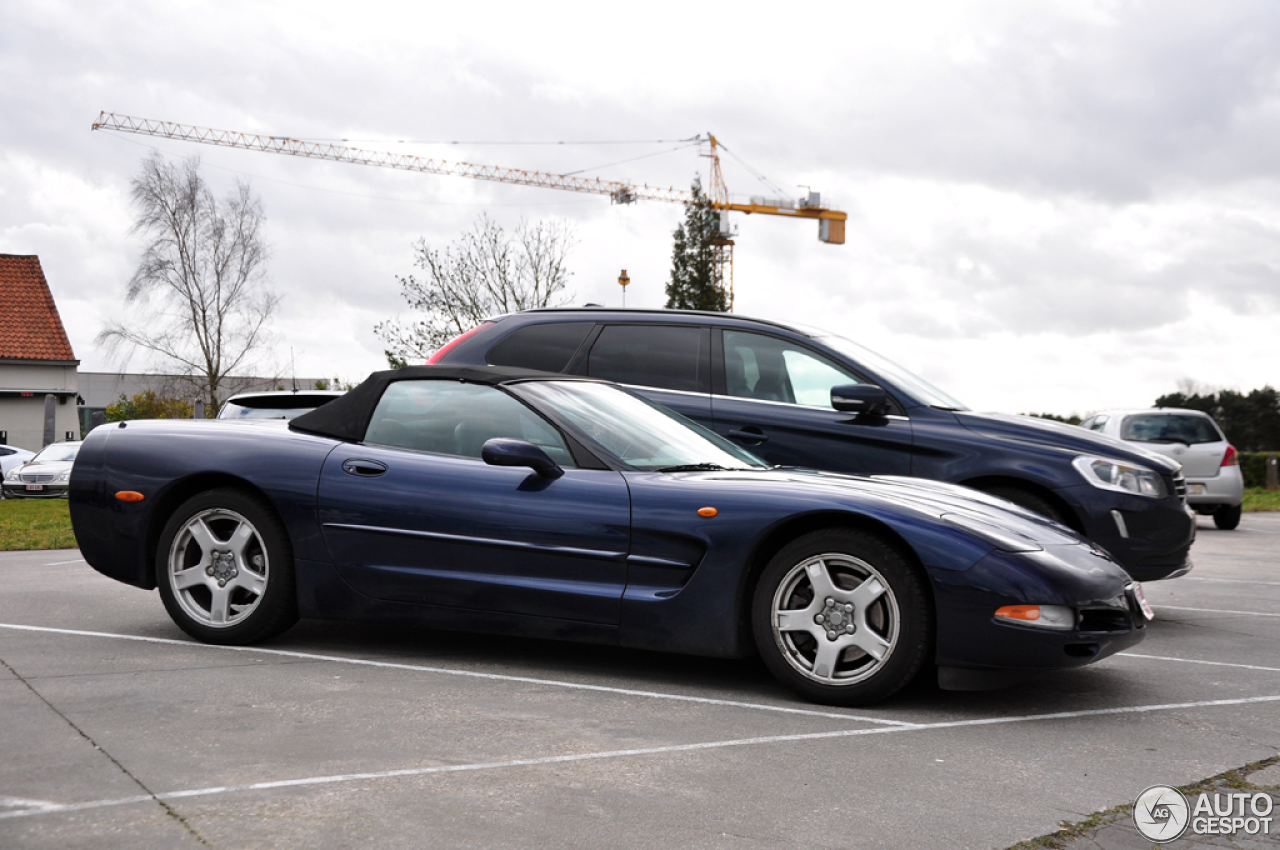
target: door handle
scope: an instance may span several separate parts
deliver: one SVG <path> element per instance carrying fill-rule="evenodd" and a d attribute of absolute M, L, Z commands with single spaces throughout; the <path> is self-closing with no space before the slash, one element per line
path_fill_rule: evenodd
<path fill-rule="evenodd" d="M 754 426 L 745 426 L 740 429 L 732 429 L 728 432 L 728 436 L 732 437 L 748 444 L 760 444 L 768 441 L 768 436 L 764 434 L 762 430 Z"/>
<path fill-rule="evenodd" d="M 353 476 L 370 478 L 384 475 L 388 470 L 386 465 L 378 461 L 358 459 L 348 459 L 341 464 L 343 471 Z"/>

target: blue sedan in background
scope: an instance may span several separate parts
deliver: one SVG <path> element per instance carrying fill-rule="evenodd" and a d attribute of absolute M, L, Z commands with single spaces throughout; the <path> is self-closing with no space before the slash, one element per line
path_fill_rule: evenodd
<path fill-rule="evenodd" d="M 945 687 L 970 687 L 1004 671 L 1081 666 L 1138 643 L 1150 613 L 1139 586 L 1106 553 L 1071 530 L 1009 503 L 953 484 L 902 478 L 872 478 L 772 467 L 712 432 L 611 383 L 507 368 L 427 366 L 376 373 L 350 393 L 290 422 L 153 421 L 117 423 L 89 434 L 72 472 L 70 509 L 78 543 L 88 564 L 112 578 L 158 592 L 175 623 L 198 640 L 228 645 L 262 641 L 286 630 L 300 617 L 408 621 L 443 628 L 610 643 L 631 647 L 723 657 L 758 653 L 779 680 L 814 701 L 853 706 L 887 698 L 929 667 Z"/>

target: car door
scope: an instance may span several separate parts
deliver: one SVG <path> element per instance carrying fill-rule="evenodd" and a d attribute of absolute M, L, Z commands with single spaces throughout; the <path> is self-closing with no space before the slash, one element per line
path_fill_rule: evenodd
<path fill-rule="evenodd" d="M 363 444 L 343 444 L 331 453 L 322 471 L 318 495 L 320 520 L 328 549 L 343 577 L 361 592 L 380 599 L 616 625 L 625 582 L 630 530 L 630 500 L 623 476 L 610 470 L 577 468 L 561 434 L 542 417 L 498 387 L 437 379 L 392 382 L 375 410 Z M 527 468 L 492 466 L 479 457 L 485 440 L 495 437 L 522 439 L 540 446 L 565 469 L 555 480 L 540 477 Z"/>
<path fill-rule="evenodd" d="M 713 424 L 710 397 L 710 331 L 708 327 L 695 325 L 617 324 L 605 324 L 592 342 L 586 361 L 584 373 L 590 376 L 623 384 L 708 428 Z"/>
<path fill-rule="evenodd" d="M 909 418 L 901 415 L 857 415 L 832 409 L 829 394 L 833 386 L 862 383 L 854 371 L 797 342 L 768 334 L 719 328 L 713 340 L 717 368 L 713 398 L 714 430 L 771 463 L 858 474 L 910 474 L 913 435 Z"/>

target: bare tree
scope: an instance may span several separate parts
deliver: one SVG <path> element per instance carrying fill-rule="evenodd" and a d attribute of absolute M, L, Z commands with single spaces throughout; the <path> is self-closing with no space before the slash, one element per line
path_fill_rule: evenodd
<path fill-rule="evenodd" d="M 493 315 L 565 303 L 572 295 L 564 292 L 571 273 L 566 266 L 567 255 L 577 241 L 571 226 L 563 222 L 522 222 L 511 236 L 499 225 L 483 214 L 473 227 L 442 251 L 430 249 L 422 238 L 415 245 L 415 264 L 428 274 L 423 280 L 412 275 L 398 278 L 407 304 L 426 316 L 407 325 L 391 319 L 375 326 L 375 332 L 389 345 L 386 354 L 392 366 L 425 358 L 447 341 Z"/>
<path fill-rule="evenodd" d="M 262 232 L 265 218 L 260 201 L 243 181 L 222 200 L 217 200 L 201 176 L 197 157 L 174 166 L 156 152 L 144 160 L 141 172 L 131 183 L 131 197 L 139 214 L 131 231 L 149 239 L 140 262 L 127 288 L 126 302 L 135 306 L 129 319 L 108 324 L 96 340 L 114 350 L 122 347 L 150 352 L 164 361 L 156 365 L 188 376 L 192 392 L 216 410 L 225 393 L 236 390 L 234 373 L 242 374 L 254 368 L 253 357 L 264 345 L 267 324 L 279 301 L 267 285 L 265 270 L 268 251 Z"/>

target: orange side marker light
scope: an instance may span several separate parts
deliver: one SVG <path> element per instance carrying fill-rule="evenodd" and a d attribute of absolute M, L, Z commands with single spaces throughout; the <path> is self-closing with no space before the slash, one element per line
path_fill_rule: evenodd
<path fill-rule="evenodd" d="M 126 502 L 140 502 L 145 498 L 143 494 L 135 491 L 126 491 L 118 491 L 115 496 L 118 500 Z"/>
<path fill-rule="evenodd" d="M 995 613 L 995 617 L 1003 619 L 1029 621 L 1036 621 L 1040 619 L 1041 614 L 1039 605 L 1010 605 L 1001 607 Z"/>
<path fill-rule="evenodd" d="M 718 510 L 714 507 L 703 507 L 696 512 L 703 517 L 714 517 L 718 514 Z"/>

